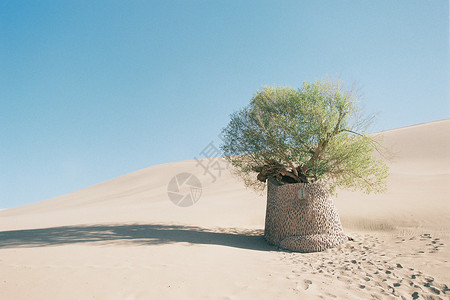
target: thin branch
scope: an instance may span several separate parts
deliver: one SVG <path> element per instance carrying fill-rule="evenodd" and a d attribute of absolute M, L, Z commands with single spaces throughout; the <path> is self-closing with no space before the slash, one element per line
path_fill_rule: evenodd
<path fill-rule="evenodd" d="M 258 111 L 257 118 L 259 122 L 260 127 L 264 130 L 271 141 L 275 144 L 278 149 L 278 151 L 282 157 L 285 162 L 292 168 L 293 173 L 297 176 L 298 176 L 298 173 L 292 162 L 289 160 L 279 145 L 271 135 L 264 125 L 260 115 L 259 109 Z"/>
<path fill-rule="evenodd" d="M 339 131 L 339 133 L 346 132 L 348 132 L 362 137 L 366 137 L 369 138 L 370 141 L 373 146 L 373 147 L 380 155 L 382 157 L 386 159 L 386 155 L 379 148 L 386 149 L 385 147 L 372 138 L 371 138 L 366 135 L 350 130 L 346 129 L 343 129 Z"/>

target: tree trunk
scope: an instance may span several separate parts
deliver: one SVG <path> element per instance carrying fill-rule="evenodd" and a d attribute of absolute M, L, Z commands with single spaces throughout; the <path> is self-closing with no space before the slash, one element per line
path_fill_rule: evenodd
<path fill-rule="evenodd" d="M 287 250 L 302 252 L 316 252 L 331 248 L 348 241 L 348 237 L 344 234 L 338 213 L 328 192 L 321 184 L 315 183 L 300 183 L 279 185 L 273 178 L 268 178 L 268 185 L 267 204 L 264 236 L 269 243 L 280 247 Z"/>

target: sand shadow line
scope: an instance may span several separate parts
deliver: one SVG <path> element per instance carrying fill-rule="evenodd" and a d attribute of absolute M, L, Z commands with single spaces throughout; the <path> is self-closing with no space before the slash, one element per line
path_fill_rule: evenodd
<path fill-rule="evenodd" d="M 138 245 L 158 245 L 176 243 L 187 243 L 190 245 L 200 244 L 207 245 L 219 245 L 261 251 L 275 251 L 276 247 L 268 245 L 263 236 L 262 230 L 254 230 L 232 229 L 227 228 L 211 230 L 195 226 L 179 225 L 149 224 L 131 224 L 129 225 L 105 225 L 67 226 L 36 229 L 5 231 L 0 232 L 0 248 L 10 248 L 41 247 L 74 244 L 79 243 L 95 243 L 103 245 L 107 244 Z"/>

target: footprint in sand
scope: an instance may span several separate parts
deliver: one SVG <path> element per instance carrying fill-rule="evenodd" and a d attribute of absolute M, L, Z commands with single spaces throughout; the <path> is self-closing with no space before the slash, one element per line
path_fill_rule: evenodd
<path fill-rule="evenodd" d="M 440 241 L 440 238 L 434 238 L 430 235 L 432 234 L 423 234 L 421 235 L 420 236 L 420 240 L 422 241 L 426 241 L 430 242 L 426 244 L 426 249 L 428 253 L 435 253 L 441 250 L 439 249 L 445 245 Z M 418 253 L 425 253 L 425 251 L 418 251 Z"/>
<path fill-rule="evenodd" d="M 337 296 L 333 294 L 326 292 L 325 295 L 332 298 L 337 298 Z"/>
<path fill-rule="evenodd" d="M 304 280 L 303 285 L 304 290 L 307 290 L 312 283 L 312 281 L 310 280 Z"/>
<path fill-rule="evenodd" d="M 397 261 L 396 254 L 379 247 L 384 241 L 365 236 L 354 236 L 358 242 L 343 244 L 338 250 L 334 249 L 312 256 L 294 254 L 285 256 L 286 260 L 296 264 L 296 270 L 292 272 L 298 276 L 287 276 L 291 279 L 297 278 L 297 290 L 304 290 L 310 292 L 317 289 L 321 289 L 322 284 L 326 284 L 334 279 L 343 283 L 350 289 L 369 294 L 375 299 L 385 299 L 389 297 L 401 297 L 405 299 L 441 299 L 449 296 L 450 290 L 447 285 L 436 282 L 434 278 L 415 269 L 403 262 L 401 264 Z M 422 248 L 413 247 L 410 255 L 422 249 L 424 254 L 442 247 L 442 241 L 438 238 L 433 237 L 429 233 L 409 239 L 399 238 L 402 243 L 407 243 L 411 240 L 417 240 L 416 245 Z M 299 276 L 304 276 L 306 272 L 322 273 L 323 282 L 315 282 L 315 286 L 311 287 L 312 280 L 299 280 Z M 378 248 L 373 251 L 375 247 L 370 247 L 371 242 Z M 365 243 L 357 243 L 363 239 Z M 399 254 L 404 256 L 403 252 Z"/>

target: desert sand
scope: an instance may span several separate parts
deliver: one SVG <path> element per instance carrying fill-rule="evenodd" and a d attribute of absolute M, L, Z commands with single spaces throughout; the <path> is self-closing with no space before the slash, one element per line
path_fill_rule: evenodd
<path fill-rule="evenodd" d="M 57 198 L 0 211 L 0 299 L 327 299 L 331 298 L 344 299 L 450 299 L 450 119 L 382 132 L 385 144 L 396 155 L 390 162 L 389 190 L 384 194 L 370 195 L 340 190 L 335 200 L 344 229 L 355 240 L 323 252 L 306 254 L 283 251 L 267 244 L 263 238 L 266 197 L 249 190 L 227 170 L 215 171 L 216 181 L 192 160 L 152 166 Z M 167 192 L 168 182 L 176 175 L 184 172 L 195 174 L 202 184 L 201 198 L 191 207 L 179 207 L 170 201 Z M 200 151 L 207 145 L 198 145 Z"/>

